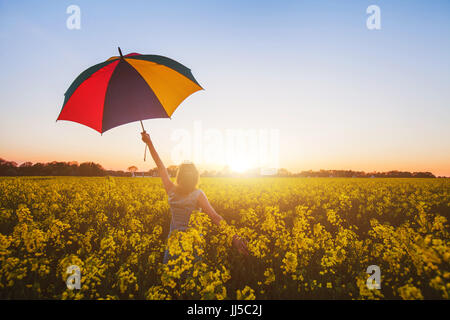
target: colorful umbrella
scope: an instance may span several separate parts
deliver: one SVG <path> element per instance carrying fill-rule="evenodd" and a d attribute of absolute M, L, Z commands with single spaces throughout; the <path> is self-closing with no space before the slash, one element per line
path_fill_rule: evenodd
<path fill-rule="evenodd" d="M 145 131 L 141 120 L 155 118 L 170 118 L 181 102 L 193 93 L 203 89 L 195 79 L 189 68 L 167 57 L 156 55 L 144 55 L 133 53 L 123 56 L 119 47 L 120 56 L 111 57 L 106 61 L 90 67 L 78 76 L 66 92 L 63 106 L 57 120 L 66 120 L 76 122 L 87 126 L 101 133 L 120 125 L 140 120 L 142 128 Z"/>

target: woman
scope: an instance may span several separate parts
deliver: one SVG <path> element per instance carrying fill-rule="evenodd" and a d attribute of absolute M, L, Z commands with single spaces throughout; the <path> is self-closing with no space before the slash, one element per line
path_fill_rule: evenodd
<path fill-rule="evenodd" d="M 190 163 L 184 163 L 179 166 L 176 179 L 176 185 L 171 181 L 166 168 L 155 149 L 148 133 L 144 132 L 141 133 L 142 139 L 148 146 L 151 156 L 155 162 L 165 190 L 168 195 L 168 199 L 172 214 L 169 235 L 175 230 L 185 230 L 188 226 L 190 215 L 193 210 L 200 208 L 208 215 L 215 224 L 219 225 L 223 219 L 212 207 L 203 191 L 197 188 L 199 178 L 199 174 L 194 164 Z M 234 235 L 232 242 L 233 246 L 237 248 L 240 253 L 248 255 L 247 243 L 237 235 Z M 167 248 L 165 252 L 163 263 L 166 264 L 170 257 Z"/>

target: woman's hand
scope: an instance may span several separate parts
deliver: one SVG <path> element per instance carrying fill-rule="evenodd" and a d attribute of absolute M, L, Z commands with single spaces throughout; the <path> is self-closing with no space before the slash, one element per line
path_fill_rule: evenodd
<path fill-rule="evenodd" d="M 232 243 L 233 245 L 240 253 L 245 255 L 248 256 L 249 252 L 248 253 L 247 242 L 243 239 L 238 236 L 239 235 L 234 235 L 233 238 Z"/>
<path fill-rule="evenodd" d="M 141 133 L 142 141 L 147 144 L 151 143 L 150 137 L 148 133 L 144 131 L 144 132 Z"/>

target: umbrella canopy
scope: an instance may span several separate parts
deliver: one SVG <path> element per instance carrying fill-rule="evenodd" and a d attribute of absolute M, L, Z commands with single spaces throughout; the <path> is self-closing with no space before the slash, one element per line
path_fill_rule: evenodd
<path fill-rule="evenodd" d="M 120 125 L 130 122 L 153 118 L 170 118 L 176 109 L 183 100 L 193 93 L 203 89 L 195 79 L 189 68 L 167 57 L 156 55 L 144 55 L 133 53 L 123 56 L 119 48 L 120 56 L 111 57 L 106 61 L 90 67 L 78 76 L 66 92 L 63 106 L 57 120 L 66 120 L 76 122 L 87 126 L 101 133 Z"/>

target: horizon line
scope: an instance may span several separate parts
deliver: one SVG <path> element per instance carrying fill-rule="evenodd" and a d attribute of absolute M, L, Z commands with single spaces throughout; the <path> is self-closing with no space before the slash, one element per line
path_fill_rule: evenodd
<path fill-rule="evenodd" d="M 373 170 L 371 171 L 348 169 L 323 169 L 323 168 L 316 170 L 311 169 L 305 170 L 292 171 L 287 168 L 282 167 L 276 168 L 277 172 L 281 169 L 285 169 L 292 175 L 308 172 L 333 171 L 351 172 L 369 174 L 396 172 L 422 173 L 430 173 L 437 177 L 450 178 L 445 175 L 438 175 L 430 171 L 413 171 L 397 169 L 392 170 L 380 171 Z M 2 159 L 3 161 L 11 163 L 15 163 L 18 168 L 25 163 L 31 163 L 34 165 L 39 163 L 43 164 L 60 163 L 73 163 L 78 165 L 85 163 L 92 163 L 100 165 L 105 171 L 119 171 L 128 172 L 128 169 L 113 169 L 105 168 L 102 164 L 92 161 L 86 161 L 80 162 L 75 160 L 69 161 L 60 161 L 56 160 L 45 162 L 39 162 L 25 161 L 20 163 L 12 160 L 7 160 L 1 157 L 0 158 L 0 163 Z M 238 174 L 241 175 L 248 174 L 256 170 L 261 170 L 262 168 L 255 167 L 247 170 L 243 172 L 237 172 L 230 169 L 230 173 Z M 226 165 L 221 168 L 216 170 L 212 169 L 203 169 L 201 173 L 202 174 L 206 172 L 217 172 L 219 173 L 229 166 Z M 157 168 L 156 163 L 154 167 L 147 170 L 141 171 L 138 168 L 138 172 L 143 173 L 148 172 Z M 165 167 L 167 168 L 174 167 L 172 166 L 178 167 L 178 165 L 171 164 Z"/>

